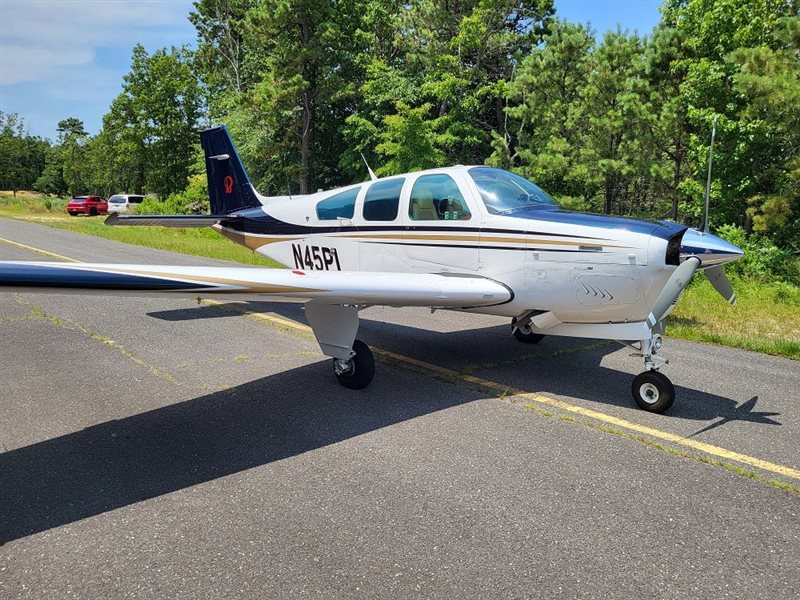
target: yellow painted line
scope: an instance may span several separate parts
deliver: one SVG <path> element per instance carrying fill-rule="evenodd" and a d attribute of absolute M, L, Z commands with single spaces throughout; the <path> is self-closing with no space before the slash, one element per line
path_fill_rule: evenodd
<path fill-rule="evenodd" d="M 631 431 L 693 449 L 726 460 L 736 462 L 794 479 L 800 480 L 800 470 L 767 461 L 717 446 L 633 422 L 597 411 L 538 394 L 507 386 L 503 384 L 460 372 L 424 361 L 371 346 L 374 353 L 455 379 L 495 391 L 506 396 L 515 396 L 531 402 L 565 411 Z M 237 311 L 249 317 L 305 332 L 312 332 L 310 327 L 292 320 L 264 313 Z M 79 262 L 73 259 L 0 238 L 0 241 L 74 262 Z M 222 305 L 222 301 L 203 299 L 203 303 L 210 305 Z"/>
<path fill-rule="evenodd" d="M 0 238 L 0 242 L 8 244 L 14 246 L 37 253 L 48 256 L 71 262 L 81 262 L 81 261 L 51 252 L 30 246 L 17 242 L 3 238 Z"/>

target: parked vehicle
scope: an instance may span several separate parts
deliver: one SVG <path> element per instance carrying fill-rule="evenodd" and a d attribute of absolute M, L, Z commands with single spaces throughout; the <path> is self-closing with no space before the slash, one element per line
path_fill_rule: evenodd
<path fill-rule="evenodd" d="M 104 197 L 96 195 L 75 197 L 67 204 L 66 209 L 71 216 L 75 216 L 79 214 L 84 214 L 92 216 L 108 213 L 108 202 Z"/>
<path fill-rule="evenodd" d="M 140 195 L 124 194 L 117 194 L 110 197 L 108 201 L 108 213 L 118 213 L 129 212 L 132 208 L 139 204 L 144 200 L 144 196 Z"/>

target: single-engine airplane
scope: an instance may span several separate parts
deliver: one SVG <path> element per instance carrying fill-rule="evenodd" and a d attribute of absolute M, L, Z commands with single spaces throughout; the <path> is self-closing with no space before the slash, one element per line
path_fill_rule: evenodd
<path fill-rule="evenodd" d="M 660 354 L 665 318 L 696 271 L 702 269 L 722 296 L 733 304 L 735 295 L 721 268 L 744 254 L 739 248 L 706 232 L 667 221 L 646 221 L 565 211 L 538 186 L 511 172 L 485 166 L 456 166 L 378 178 L 370 171 L 371 181 L 301 196 L 262 197 L 250 182 L 225 126 L 201 132 L 208 180 L 211 215 L 110 215 L 107 225 L 155 225 L 175 227 L 211 227 L 228 238 L 288 267 L 284 269 L 27 262 L 0 262 L 0 289 L 7 291 L 43 291 L 134 295 L 151 294 L 215 297 L 245 294 L 273 300 L 305 301 L 305 314 L 324 355 L 332 357 L 334 374 L 345 388 L 364 389 L 374 377 L 374 359 L 368 346 L 356 338 L 360 309 L 374 305 L 427 307 L 510 317 L 514 337 L 521 342 L 536 343 L 548 335 L 618 340 L 634 347 L 646 366 L 631 384 L 634 401 L 647 412 L 664 412 L 674 403 L 674 385 L 659 369 L 667 362 Z"/>

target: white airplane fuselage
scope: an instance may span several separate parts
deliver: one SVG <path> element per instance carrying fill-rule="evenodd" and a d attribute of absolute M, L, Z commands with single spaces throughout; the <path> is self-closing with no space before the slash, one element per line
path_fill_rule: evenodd
<path fill-rule="evenodd" d="M 308 270 L 413 273 L 449 273 L 481 276 L 501 282 L 513 291 L 513 300 L 500 305 L 462 309 L 476 312 L 514 317 L 528 310 L 548 312 L 562 323 L 623 323 L 644 320 L 675 267 L 665 262 L 669 238 L 686 229 L 678 224 L 647 222 L 564 211 L 555 206 L 532 207 L 523 211 L 524 217 L 490 214 L 469 174 L 470 167 L 461 166 L 419 172 L 382 180 L 403 180 L 396 218 L 391 222 L 364 219 L 364 198 L 372 182 L 299 197 L 263 198 L 264 206 L 239 213 L 247 219 L 230 225 L 218 224 L 213 227 L 227 237 L 291 269 Z M 447 175 L 457 184 L 470 216 L 458 220 L 438 219 L 413 219 L 409 209 L 412 188 L 418 179 L 430 175 Z M 320 219 L 315 208 L 319 202 L 348 190 L 358 190 L 352 218 Z"/>

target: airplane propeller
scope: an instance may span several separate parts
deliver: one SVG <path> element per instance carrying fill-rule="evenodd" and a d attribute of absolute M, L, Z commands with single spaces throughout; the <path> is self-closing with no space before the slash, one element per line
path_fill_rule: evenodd
<path fill-rule="evenodd" d="M 700 264 L 700 259 L 694 256 L 687 259 L 673 272 L 653 306 L 650 314 L 647 319 L 648 325 L 652 328 L 666 316 L 671 306 L 675 303 L 682 292 L 688 284 Z"/>
<path fill-rule="evenodd" d="M 705 274 L 713 286 L 717 291 L 728 303 L 732 305 L 736 304 L 736 295 L 732 288 L 732 287 L 723 270 L 721 265 L 708 268 L 704 272 Z"/>

